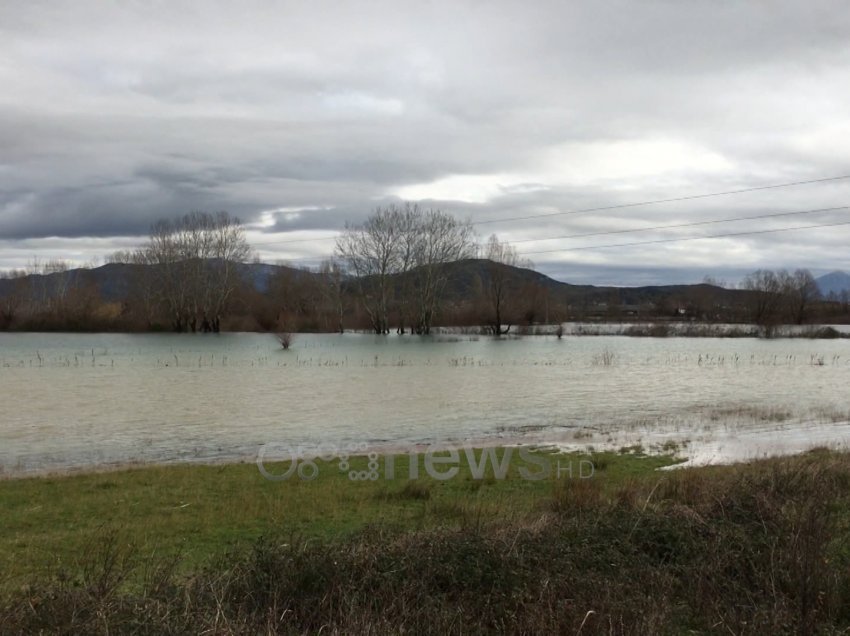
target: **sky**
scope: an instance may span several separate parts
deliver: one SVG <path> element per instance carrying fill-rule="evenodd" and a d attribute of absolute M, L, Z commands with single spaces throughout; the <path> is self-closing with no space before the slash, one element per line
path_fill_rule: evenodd
<path fill-rule="evenodd" d="M 482 243 L 492 233 L 510 242 L 541 271 L 566 282 L 629 285 L 700 282 L 706 275 L 729 283 L 758 268 L 809 268 L 816 274 L 850 267 L 850 208 L 817 211 L 850 205 L 850 178 L 636 207 L 629 204 L 850 175 L 850 7 L 843 1 L 520 1 L 200 2 L 126 0 L 122 2 L 3 0 L 0 9 L 0 269 L 22 267 L 36 259 L 62 258 L 78 265 L 100 263 L 110 252 L 142 245 L 153 222 L 195 211 L 228 211 L 241 219 L 260 260 L 314 266 L 331 254 L 338 230 L 363 221 L 377 206 L 412 200 L 472 221 Z M 828 227 L 769 232 L 814 224 Z"/>

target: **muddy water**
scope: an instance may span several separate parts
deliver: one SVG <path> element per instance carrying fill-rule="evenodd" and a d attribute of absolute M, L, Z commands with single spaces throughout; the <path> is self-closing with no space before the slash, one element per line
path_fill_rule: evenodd
<path fill-rule="evenodd" d="M 780 451 L 817 444 L 836 445 L 846 441 L 850 414 L 850 340 L 665 338 L 535 336 L 503 340 L 463 335 L 430 338 L 362 335 L 298 335 L 290 351 L 282 351 L 272 336 L 253 334 L 192 335 L 156 334 L 0 334 L 0 470 L 6 475 L 53 470 L 100 467 L 131 462 L 215 461 L 253 458 L 264 443 L 303 444 L 365 442 L 372 446 L 396 447 L 435 440 L 485 443 L 522 441 L 570 446 L 638 444 L 659 448 L 671 440 L 696 459 L 714 461 L 770 452 L 772 442 Z"/>

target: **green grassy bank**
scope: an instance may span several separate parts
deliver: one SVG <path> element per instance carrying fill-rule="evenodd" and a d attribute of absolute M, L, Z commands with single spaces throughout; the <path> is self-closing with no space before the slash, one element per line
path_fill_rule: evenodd
<path fill-rule="evenodd" d="M 0 481 L 2 583 L 0 617 L 5 632 L 86 633 L 478 633 L 496 631 L 519 633 L 845 633 L 850 627 L 850 455 L 822 451 L 737 466 L 656 472 L 673 459 L 628 453 L 594 455 L 594 476 L 579 479 L 581 455 L 546 456 L 573 471 L 537 480 L 524 479 L 513 469 L 503 481 L 490 472 L 477 480 L 463 460 L 456 478 L 434 480 L 419 466 L 419 479 L 411 480 L 406 456 L 395 461 L 395 480 L 352 481 L 333 464 L 319 463 L 316 480 L 267 481 L 254 465 L 148 467 L 107 473 Z M 354 460 L 351 469 L 366 469 L 366 458 Z"/>
<path fill-rule="evenodd" d="M 152 466 L 107 472 L 0 480 L 0 567 L 2 588 L 14 587 L 35 578 L 77 569 L 80 556 L 90 554 L 105 535 L 115 535 L 141 552 L 162 555 L 180 555 L 184 567 L 199 564 L 234 545 L 272 534 L 332 539 L 346 536 L 370 524 L 411 531 L 431 527 L 462 527 L 472 522 L 517 520 L 540 509 L 553 492 L 558 461 L 562 466 L 561 479 L 569 479 L 569 468 L 578 480 L 580 468 L 589 473 L 588 460 L 594 467 L 592 479 L 609 488 L 633 476 L 651 474 L 657 467 L 673 463 L 670 457 L 646 457 L 638 454 L 558 455 L 540 451 L 552 464 L 546 479 L 523 480 L 516 469 L 524 464 L 514 451 L 505 479 L 495 479 L 491 462 L 480 480 L 472 477 L 466 457 L 459 456 L 457 477 L 441 481 L 431 478 L 425 469 L 422 455 L 417 457 L 418 475 L 410 480 L 410 458 L 403 453 L 394 459 L 395 478 L 385 479 L 385 459 L 381 460 L 381 480 L 350 481 L 348 471 L 340 471 L 337 462 L 317 461 L 318 478 L 303 481 L 296 473 L 282 482 L 266 479 L 255 464 L 189 465 Z M 274 476 L 282 476 L 291 464 L 268 464 L 267 471 Z M 349 470 L 367 470 L 366 457 L 353 458 Z M 493 449 L 499 461 L 504 458 L 504 449 Z"/>

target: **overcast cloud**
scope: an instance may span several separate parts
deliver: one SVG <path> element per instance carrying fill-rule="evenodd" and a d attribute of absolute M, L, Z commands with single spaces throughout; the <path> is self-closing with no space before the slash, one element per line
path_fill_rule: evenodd
<path fill-rule="evenodd" d="M 252 242 L 263 260 L 314 264 L 332 250 L 334 230 L 365 218 L 377 204 L 416 199 L 479 222 L 850 174 L 850 8 L 843 0 L 798 2 L 689 1 L 499 2 L 43 2 L 3 0 L 0 17 L 0 268 L 21 266 L 34 256 L 67 258 L 80 264 L 141 242 L 153 221 L 195 210 L 229 210 L 249 225 Z M 513 241 L 544 272 L 571 282 L 632 284 L 700 281 L 705 274 L 732 280 L 757 267 L 810 267 L 817 273 L 850 267 L 850 225 L 728 238 L 577 250 L 573 248 L 850 221 L 850 210 L 576 239 L 533 239 L 850 205 L 850 180 L 677 203 L 477 225 L 481 238 L 493 232 Z"/>

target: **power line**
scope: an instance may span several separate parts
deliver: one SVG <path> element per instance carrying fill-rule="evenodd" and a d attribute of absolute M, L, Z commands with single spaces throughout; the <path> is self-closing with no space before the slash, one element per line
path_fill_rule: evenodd
<path fill-rule="evenodd" d="M 826 224 L 819 224 L 793 227 L 720 234 L 703 236 L 661 239 L 613 244 L 574 247 L 526 252 L 521 253 L 522 256 L 550 253 L 588 250 L 656 244 L 731 237 L 775 233 L 809 229 L 842 226 L 850 225 L 850 221 Z"/>
<path fill-rule="evenodd" d="M 788 216 L 809 214 L 850 209 L 850 206 L 836 206 L 838 207 L 823 208 L 799 211 L 776 213 L 702 221 L 685 223 L 654 226 L 619 230 L 611 230 L 580 234 L 566 235 L 552 237 L 519 239 L 511 241 L 511 244 L 545 241 L 551 240 L 581 238 L 617 234 L 622 234 L 667 229 L 672 229 L 741 221 L 750 220 L 755 220 Z"/>
<path fill-rule="evenodd" d="M 701 221 L 673 224 L 618 230 L 610 230 L 588 233 L 556 236 L 552 237 L 519 239 L 512 241 L 512 244 L 556 240 L 583 238 L 620 234 L 627 234 L 639 232 L 702 226 L 722 223 L 764 219 L 798 215 L 804 215 L 850 209 L 850 206 L 834 206 L 836 207 L 821 208 L 798 211 L 774 213 Z M 549 249 L 544 251 L 528 252 L 528 254 L 548 253 Z M 712 238 L 710 237 L 692 237 L 684 240 L 692 240 L 692 238 Z M 563 250 L 550 250 L 554 252 Z"/>
<path fill-rule="evenodd" d="M 641 206 L 686 201 L 721 196 L 732 195 L 765 190 L 850 179 L 850 175 L 832 177 L 762 186 L 727 191 L 692 195 L 633 203 L 621 204 L 591 208 L 587 208 L 561 212 L 556 212 L 481 221 L 473 224 L 480 225 L 494 223 L 544 218 L 555 216 L 577 214 L 635 207 Z"/>
<path fill-rule="evenodd" d="M 489 219 L 473 222 L 473 226 L 560 216 L 583 214 L 587 213 L 669 203 L 740 194 L 751 192 L 822 183 L 850 179 L 850 175 L 839 176 L 798 181 L 717 192 L 707 193 L 621 204 L 530 215 L 495 219 Z M 279 245 L 319 241 L 336 240 L 338 236 L 327 237 L 284 239 L 253 244 L 258 246 L 267 245 Z"/>

